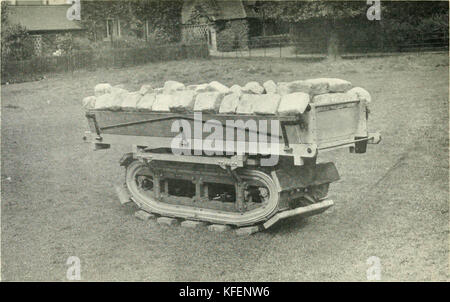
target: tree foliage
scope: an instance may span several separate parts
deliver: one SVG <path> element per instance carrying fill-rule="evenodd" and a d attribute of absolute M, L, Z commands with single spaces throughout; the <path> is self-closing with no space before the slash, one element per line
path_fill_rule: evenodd
<path fill-rule="evenodd" d="M 146 20 L 148 21 L 152 34 L 168 41 L 175 41 L 179 36 L 181 20 L 181 14 L 182 0 L 159 1 L 153 0 L 130 0 L 126 1 L 82 1 L 81 6 L 81 22 L 92 38 L 94 33 L 95 23 L 105 22 L 106 19 L 111 19 L 120 18 L 121 22 L 125 23 L 133 30 L 142 30 Z"/>
<path fill-rule="evenodd" d="M 259 1 L 259 9 L 264 11 L 265 16 L 268 18 L 279 19 L 291 22 L 297 22 L 316 18 L 337 20 L 339 19 L 357 17 L 366 15 L 367 9 L 371 6 L 365 1 L 341 1 L 313 0 L 283 1 L 280 0 L 276 1 Z M 433 15 L 448 13 L 448 2 L 444 1 L 381 1 L 382 15 L 384 19 L 394 19 L 401 22 L 408 21 L 419 24 L 422 18 L 427 18 Z"/>
<path fill-rule="evenodd" d="M 309 0 L 307 1 L 261 1 L 259 10 L 264 10 L 265 17 L 269 18 L 282 20 L 290 22 L 298 22 L 314 18 L 331 19 L 337 19 L 345 17 L 354 17 L 363 14 L 367 8 L 366 2 L 356 1 L 329 1 Z"/>
<path fill-rule="evenodd" d="M 381 21 L 369 21 L 366 15 L 369 7 L 374 4 L 369 4 L 365 1 L 341 1 L 307 0 L 305 1 L 259 1 L 259 10 L 266 18 L 286 21 L 294 25 L 299 23 L 304 24 L 315 24 L 315 28 L 320 28 L 321 36 L 315 36 L 314 39 L 319 40 L 326 37 L 328 41 L 329 53 L 336 57 L 339 45 L 353 41 L 356 31 L 361 36 L 370 32 L 372 42 L 384 45 L 385 42 L 395 44 L 407 42 L 412 42 L 419 37 L 434 32 L 448 32 L 448 2 L 442 1 L 381 1 Z M 298 33 L 303 34 L 304 28 L 300 26 Z"/>
<path fill-rule="evenodd" d="M 5 2 L 1 2 L 1 46 L 2 60 L 12 59 L 15 60 L 19 60 L 26 59 L 32 56 L 33 52 L 33 47 L 30 40 L 28 38 L 29 36 L 27 30 L 22 26 L 18 24 L 11 24 L 8 19 L 9 13 L 8 4 Z"/>

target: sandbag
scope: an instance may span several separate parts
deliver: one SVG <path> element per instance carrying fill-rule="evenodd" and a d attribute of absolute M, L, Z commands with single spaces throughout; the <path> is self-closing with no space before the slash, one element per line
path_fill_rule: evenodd
<path fill-rule="evenodd" d="M 152 107 L 156 99 L 156 94 L 154 93 L 147 93 L 140 99 L 136 106 L 137 109 L 142 110 L 152 110 Z"/>
<path fill-rule="evenodd" d="M 225 94 L 224 93 L 216 92 L 205 92 L 197 95 L 196 98 L 194 107 L 194 111 L 199 111 L 203 112 L 216 113 L 218 112 Z"/>
<path fill-rule="evenodd" d="M 111 93 L 112 86 L 108 83 L 99 83 L 101 84 L 97 84 L 94 88 L 95 95 L 96 97 L 100 96 L 104 94 Z"/>
<path fill-rule="evenodd" d="M 277 93 L 277 86 L 274 81 L 270 80 L 269 80 L 264 83 L 263 82 L 263 86 L 267 94 L 273 94 Z"/>
<path fill-rule="evenodd" d="M 182 83 L 175 81 L 166 81 L 163 88 L 164 90 L 163 94 L 171 94 L 177 91 L 180 91 L 185 90 L 185 85 Z"/>
<path fill-rule="evenodd" d="M 346 92 L 349 94 L 356 95 L 358 99 L 363 100 L 364 100 L 368 103 L 372 102 L 371 101 L 371 97 L 370 93 L 366 90 L 360 87 L 355 87 Z"/>
<path fill-rule="evenodd" d="M 231 92 L 237 94 L 237 95 L 241 95 L 242 93 L 242 87 L 236 84 L 232 86 L 231 85 L 230 90 Z"/>
<path fill-rule="evenodd" d="M 163 94 L 164 92 L 164 88 L 155 88 L 154 90 L 153 88 L 153 93 L 158 94 Z"/>
<path fill-rule="evenodd" d="M 352 88 L 352 86 L 351 82 L 344 80 L 336 78 L 319 78 L 315 79 L 311 79 L 306 81 L 312 84 L 312 94 L 315 95 L 327 93 L 332 92 L 346 92 Z"/>
<path fill-rule="evenodd" d="M 111 94 L 107 93 L 109 94 L 104 94 L 96 98 L 95 107 L 95 109 L 101 109 L 118 110 L 122 107 L 121 106 L 123 100 L 121 96 L 123 95 L 121 94 Z"/>
<path fill-rule="evenodd" d="M 352 87 L 352 83 L 348 81 L 336 78 L 325 78 L 326 81 L 328 81 L 329 87 L 329 92 L 345 92 L 349 91 Z"/>
<path fill-rule="evenodd" d="M 96 98 L 95 96 L 87 96 L 89 97 L 85 97 L 82 101 L 82 107 L 87 110 L 89 109 L 93 109 L 95 108 Z"/>
<path fill-rule="evenodd" d="M 323 79 L 324 78 L 319 78 L 315 79 L 309 79 L 304 82 L 311 84 L 311 88 L 310 93 L 312 96 L 322 94 L 328 93 L 329 91 L 329 83 L 328 81 Z"/>
<path fill-rule="evenodd" d="M 323 104 L 338 103 L 350 101 L 356 101 L 358 100 L 358 96 L 354 93 L 350 93 L 346 92 L 348 93 L 331 93 L 318 95 L 313 98 L 312 101 L 315 104 Z"/>
<path fill-rule="evenodd" d="M 185 90 L 183 91 L 178 91 L 173 93 L 172 96 L 172 100 L 170 104 L 169 103 L 169 108 L 171 112 L 187 112 L 192 111 L 194 107 L 195 97 L 195 92 L 190 90 Z"/>
<path fill-rule="evenodd" d="M 253 108 L 253 113 L 263 115 L 272 114 L 276 114 L 281 98 L 281 96 L 277 94 L 269 93 L 267 94 L 257 95 L 255 106 Z"/>
<path fill-rule="evenodd" d="M 224 97 L 220 105 L 219 112 L 219 113 L 224 114 L 232 114 L 236 113 L 237 106 L 238 106 L 241 93 L 240 94 L 240 90 L 239 93 L 234 93 L 234 92 L 225 96 Z"/>
<path fill-rule="evenodd" d="M 133 92 L 125 94 L 122 96 L 123 100 L 121 104 L 121 107 L 125 109 L 136 109 L 138 103 L 142 97 L 141 93 L 139 92 Z"/>
<path fill-rule="evenodd" d="M 152 106 L 152 111 L 166 112 L 170 112 L 170 108 L 168 107 L 172 104 L 173 100 L 173 96 L 172 95 L 164 94 L 157 94 L 155 100 L 155 101 Z"/>
<path fill-rule="evenodd" d="M 263 94 L 265 90 L 264 89 L 258 82 L 252 81 L 253 82 L 249 82 L 242 88 L 242 92 L 244 93 L 251 94 Z"/>
<path fill-rule="evenodd" d="M 310 97 L 309 94 L 302 92 L 297 92 L 288 94 L 281 97 L 280 103 L 276 112 L 280 115 L 290 115 L 303 114 L 306 109 L 310 101 Z"/>
<path fill-rule="evenodd" d="M 242 94 L 239 101 L 236 111 L 237 114 L 252 114 L 254 113 L 254 109 L 258 106 L 260 106 L 260 95 L 252 94 Z"/>
<path fill-rule="evenodd" d="M 110 93 L 114 95 L 125 94 L 129 93 L 130 92 L 125 89 L 118 87 L 115 86 L 111 88 L 111 92 Z"/>
<path fill-rule="evenodd" d="M 197 90 L 201 90 L 206 88 L 209 85 L 205 83 L 204 84 L 192 85 L 188 85 L 186 88 L 186 89 L 198 92 Z"/>
<path fill-rule="evenodd" d="M 143 96 L 148 93 L 152 93 L 153 91 L 153 89 L 151 85 L 145 84 L 147 85 L 142 85 L 139 91 L 139 93 Z"/>
<path fill-rule="evenodd" d="M 209 84 L 202 84 L 198 85 L 194 85 L 197 86 L 194 90 L 197 94 L 207 92 L 211 92 L 211 89 L 209 88 Z"/>
<path fill-rule="evenodd" d="M 210 91 L 216 91 L 221 93 L 226 94 L 230 93 L 230 88 L 216 81 L 212 81 L 212 82 L 208 84 L 207 89 Z"/>
<path fill-rule="evenodd" d="M 298 92 L 301 92 L 309 94 L 311 90 L 312 84 L 310 83 L 304 82 L 306 81 L 296 80 L 298 81 L 286 82 L 279 82 L 277 86 L 277 93 L 281 95 L 281 96 L 290 94 Z"/>

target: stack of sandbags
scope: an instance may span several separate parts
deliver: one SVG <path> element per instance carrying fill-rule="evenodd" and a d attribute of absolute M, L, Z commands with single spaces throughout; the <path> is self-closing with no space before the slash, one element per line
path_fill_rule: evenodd
<path fill-rule="evenodd" d="M 182 83 L 175 81 L 166 81 L 163 88 L 154 88 L 150 85 L 143 85 L 139 91 L 129 92 L 121 87 L 103 83 L 97 85 L 94 90 L 95 96 L 88 97 L 83 99 L 83 108 L 90 109 L 129 110 L 185 113 L 194 111 L 201 112 L 227 114 L 286 115 L 303 114 L 310 103 L 320 104 L 336 103 L 355 100 L 371 101 L 370 93 L 359 87 L 352 88 L 351 82 L 335 78 L 318 78 L 316 79 L 300 80 L 276 83 L 270 80 L 261 85 L 254 81 L 249 82 L 243 87 L 235 85 L 228 87 L 216 81 L 197 85 L 186 86 Z"/>

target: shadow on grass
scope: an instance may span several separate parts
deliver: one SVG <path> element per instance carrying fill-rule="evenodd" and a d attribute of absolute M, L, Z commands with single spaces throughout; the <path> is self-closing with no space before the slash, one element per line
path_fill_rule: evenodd
<path fill-rule="evenodd" d="M 267 230 L 265 230 L 261 233 L 267 234 L 274 235 L 282 235 L 287 234 L 304 227 L 308 224 L 308 220 L 307 218 L 297 217 L 293 216 L 295 217 L 290 217 L 282 220 L 275 224 Z"/>

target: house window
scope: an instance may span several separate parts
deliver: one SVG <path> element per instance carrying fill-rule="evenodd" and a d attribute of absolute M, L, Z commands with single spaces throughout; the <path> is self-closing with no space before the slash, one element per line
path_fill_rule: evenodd
<path fill-rule="evenodd" d="M 116 19 L 107 19 L 106 22 L 106 37 L 108 38 L 112 36 L 118 36 L 120 37 L 121 35 L 120 20 Z"/>

